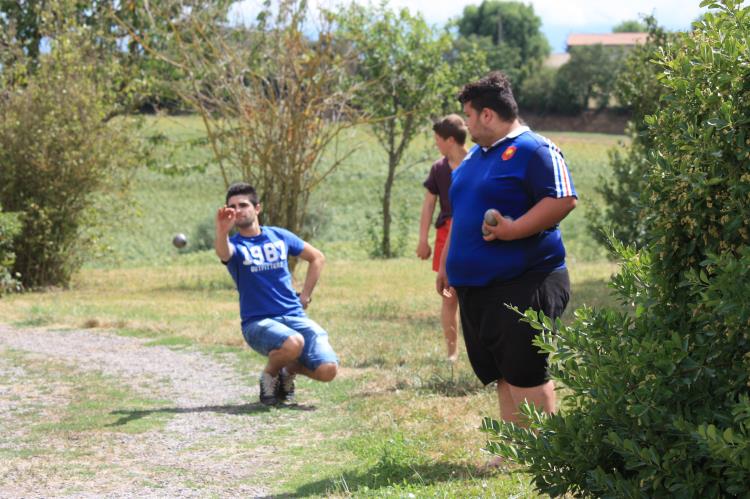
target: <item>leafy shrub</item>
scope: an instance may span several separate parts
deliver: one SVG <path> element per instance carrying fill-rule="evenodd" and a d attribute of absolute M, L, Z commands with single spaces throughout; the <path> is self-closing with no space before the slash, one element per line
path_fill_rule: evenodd
<path fill-rule="evenodd" d="M 209 250 L 214 248 L 215 230 L 215 223 L 214 216 L 211 216 L 204 219 L 196 225 L 189 240 L 189 245 L 183 250 L 193 252 Z"/>
<path fill-rule="evenodd" d="M 15 291 L 20 290 L 20 284 L 18 280 L 18 275 L 12 272 L 15 256 L 12 245 L 13 238 L 16 236 L 20 229 L 16 214 L 3 213 L 0 208 L 0 296 L 10 291 Z"/>
<path fill-rule="evenodd" d="M 714 8 L 681 39 L 679 49 L 659 59 L 665 91 L 659 112 L 645 120 L 657 154 L 643 194 L 652 205 L 646 220 L 645 247 L 641 250 L 614 243 L 625 264 L 610 284 L 622 299 L 623 310 L 578 310 L 570 326 L 559 324 L 556 337 L 550 320 L 527 311 L 526 320 L 545 331 L 539 345 L 551 354 L 550 374 L 570 390 L 560 413 L 547 417 L 527 405 L 523 410 L 531 422 L 528 429 L 486 420 L 483 425 L 490 436 L 489 450 L 522 462 L 533 475 L 537 489 L 554 496 L 566 493 L 598 497 L 721 497 L 746 494 L 750 476 L 750 207 L 750 48 L 746 34 L 750 28 L 750 8 L 735 0 L 702 3 Z"/>
<path fill-rule="evenodd" d="M 50 51 L 34 62 L 17 59 L 13 66 L 4 68 L 0 88 L 6 86 L 0 105 L 0 202 L 7 210 L 20 213 L 21 230 L 12 243 L 16 259 L 13 267 L 27 287 L 67 284 L 73 271 L 80 267 L 93 236 L 89 229 L 99 214 L 104 213 L 112 217 L 111 226 L 116 227 L 117 213 L 108 213 L 107 201 L 94 197 L 97 193 L 121 187 L 127 170 L 141 162 L 143 157 L 133 148 L 130 120 L 113 118 L 118 94 L 110 85 L 119 69 L 100 60 L 85 27 L 65 23 L 66 16 L 53 17 L 63 25 L 48 26 L 50 37 Z M 64 14 L 65 5 L 62 1 L 59 13 Z"/>

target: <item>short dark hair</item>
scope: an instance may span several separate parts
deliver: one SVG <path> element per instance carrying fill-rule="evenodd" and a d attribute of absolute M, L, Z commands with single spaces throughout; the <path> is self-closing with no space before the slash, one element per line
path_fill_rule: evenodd
<path fill-rule="evenodd" d="M 469 103 L 475 110 L 480 111 L 486 107 L 494 111 L 504 120 L 510 122 L 514 121 L 518 116 L 518 107 L 513 94 L 510 81 L 506 75 L 499 71 L 493 71 L 483 78 L 477 81 L 466 84 L 460 92 L 457 97 L 461 104 Z"/>
<path fill-rule="evenodd" d="M 230 198 L 236 195 L 247 195 L 251 203 L 256 206 L 260 203 L 259 198 L 257 193 L 254 187 L 247 183 L 241 182 L 231 184 L 227 190 L 225 202 L 227 204 Z"/>
<path fill-rule="evenodd" d="M 458 114 L 449 114 L 433 124 L 432 130 L 443 139 L 453 138 L 459 145 L 464 145 L 467 137 L 467 128 L 463 119 Z"/>

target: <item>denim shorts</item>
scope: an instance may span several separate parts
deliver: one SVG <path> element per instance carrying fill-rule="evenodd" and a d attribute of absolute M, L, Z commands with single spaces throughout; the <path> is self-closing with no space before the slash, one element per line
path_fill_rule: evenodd
<path fill-rule="evenodd" d="M 298 360 L 307 369 L 314 370 L 324 363 L 338 363 L 338 359 L 328 340 L 328 333 L 320 326 L 308 317 L 286 316 L 277 316 L 248 323 L 243 329 L 243 335 L 248 345 L 255 351 L 266 356 L 272 351 L 280 348 L 287 338 L 295 334 L 300 334 L 305 342 L 303 350 Z"/>

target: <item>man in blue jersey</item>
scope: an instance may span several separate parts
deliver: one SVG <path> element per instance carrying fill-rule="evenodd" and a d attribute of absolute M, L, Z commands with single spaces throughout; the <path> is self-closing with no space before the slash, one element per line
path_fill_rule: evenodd
<path fill-rule="evenodd" d="M 260 402 L 267 405 L 293 401 L 296 375 L 301 374 L 316 380 L 327 382 L 333 380 L 337 373 L 338 360 L 328 341 L 328 333 L 305 315 L 304 311 L 310 303 L 313 290 L 320 276 L 325 260 L 321 252 L 289 231 L 278 227 L 260 226 L 258 218 L 261 206 L 255 189 L 245 182 L 231 185 L 226 195 L 226 205 L 218 210 L 216 218 L 215 252 L 232 276 L 239 293 L 243 336 L 252 349 L 269 358 L 260 378 Z M 289 255 L 298 256 L 309 264 L 302 291 L 297 295 L 293 287 L 287 260 Z M 236 227 L 237 233 L 229 238 L 231 229 Z"/>
<path fill-rule="evenodd" d="M 501 72 L 493 72 L 481 80 L 465 85 L 458 97 L 463 106 L 470 135 L 476 144 L 453 174 L 450 192 L 453 220 L 445 258 L 438 274 L 437 289 L 439 293 L 451 285 L 457 291 L 467 353 L 476 375 L 485 385 L 497 380 L 497 392 L 502 420 L 519 423 L 518 408 L 526 400 L 549 414 L 555 411 L 556 401 L 553 382 L 547 376 L 547 359 L 532 342 L 538 331 L 519 321 L 520 316 L 505 305 L 513 305 L 522 311 L 533 308 L 554 319 L 562 314 L 569 299 L 569 281 L 565 261 L 565 252 L 558 224 L 576 206 L 577 196 L 561 151 L 549 140 L 533 132 L 519 121 L 517 105 L 508 79 Z M 496 209 L 494 216 L 496 226 L 483 222 L 485 210 Z"/>

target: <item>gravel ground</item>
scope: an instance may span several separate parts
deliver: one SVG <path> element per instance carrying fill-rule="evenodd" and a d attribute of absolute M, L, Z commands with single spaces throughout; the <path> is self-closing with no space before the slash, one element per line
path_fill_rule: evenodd
<path fill-rule="evenodd" d="M 44 441 L 45 448 L 75 449 L 79 444 L 87 449 L 82 455 L 89 470 L 93 461 L 97 470 L 82 480 L 80 474 L 65 472 L 74 462 L 56 462 L 56 457 L 34 454 L 25 458 L 3 459 L 0 463 L 0 497 L 264 497 L 270 493 L 266 485 L 270 471 L 282 465 L 274 455 L 274 448 L 253 446 L 253 441 L 268 428 L 257 414 L 257 385 L 248 386 L 231 367 L 231 358 L 226 364 L 204 354 L 188 349 L 177 351 L 161 346 L 144 346 L 145 340 L 98 331 L 56 331 L 12 328 L 0 324 L 0 352 L 16 351 L 31 363 L 47 360 L 64 364 L 77 371 L 100 373 L 115 378 L 144 398 L 170 401 L 160 411 L 171 415 L 165 428 L 138 433 L 100 432 L 84 436 L 85 444 L 61 436 L 59 441 Z M 29 430 L 26 425 L 18 423 L 19 416 L 33 414 L 35 420 L 53 419 L 56 409 L 65 405 L 73 386 L 32 373 L 28 367 L 11 363 L 3 355 L 0 359 L 0 379 L 8 381 L 0 384 L 0 449 L 17 450 Z"/>

